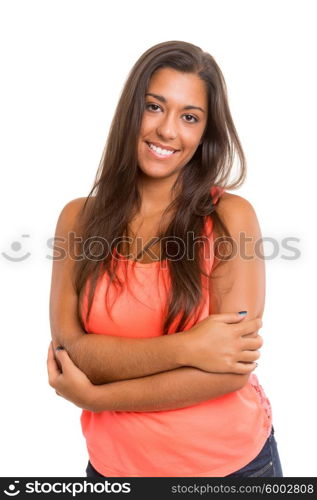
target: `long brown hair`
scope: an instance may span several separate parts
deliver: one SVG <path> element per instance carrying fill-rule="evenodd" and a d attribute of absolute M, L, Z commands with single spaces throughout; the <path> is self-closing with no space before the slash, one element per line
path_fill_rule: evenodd
<path fill-rule="evenodd" d="M 195 73 L 205 82 L 208 96 L 208 117 L 203 139 L 190 160 L 181 170 L 172 190 L 178 193 L 164 213 L 173 210 L 172 220 L 159 236 L 166 242 L 162 249 L 163 259 L 172 254 L 173 240 L 180 238 L 185 242 L 187 233 L 191 231 L 195 238 L 202 236 L 206 219 L 210 217 L 219 236 L 230 237 L 228 230 L 218 214 L 211 197 L 211 186 L 218 186 L 228 189 L 238 188 L 244 180 L 246 167 L 244 154 L 229 110 L 226 85 L 221 70 L 212 56 L 193 44 L 181 41 L 168 41 L 154 46 L 147 50 L 132 67 L 121 94 L 112 122 L 105 147 L 93 186 L 79 215 L 82 239 L 86 246 L 85 257 L 75 263 L 74 284 L 79 297 L 89 279 L 88 307 L 86 321 L 89 317 L 98 278 L 105 272 L 109 275 L 109 285 L 113 282 L 123 286 L 116 274 L 117 260 L 112 258 L 117 243 L 126 234 L 132 217 L 142 205 L 137 185 L 139 172 L 137 152 L 137 146 L 142 117 L 145 107 L 145 95 L 152 75 L 158 68 L 169 67 L 184 72 Z M 182 331 L 199 305 L 202 297 L 202 275 L 207 275 L 203 270 L 201 251 L 196 259 L 167 259 L 171 285 L 167 304 L 163 334 L 167 333 L 176 316 L 181 313 L 180 319 L 173 331 Z M 237 179 L 229 184 L 229 177 L 237 155 L 239 160 Z M 108 242 L 105 254 L 100 256 L 100 241 Z M 186 255 L 190 254 L 193 249 L 187 248 Z M 89 243 L 88 255 L 85 241 Z"/>

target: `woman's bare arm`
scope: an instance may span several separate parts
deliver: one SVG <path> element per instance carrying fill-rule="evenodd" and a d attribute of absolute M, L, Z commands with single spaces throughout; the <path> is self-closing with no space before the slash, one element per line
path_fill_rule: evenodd
<path fill-rule="evenodd" d="M 144 412 L 171 410 L 187 407 L 231 393 L 240 389 L 247 383 L 249 375 L 225 374 L 210 373 L 189 367 L 182 368 L 137 379 L 121 381 L 99 386 L 94 386 L 90 396 L 90 406 L 92 411 L 97 412 L 106 410 Z"/>
<path fill-rule="evenodd" d="M 247 319 L 262 318 L 265 301 L 265 264 L 263 255 L 262 238 L 260 227 L 256 214 L 251 204 L 245 198 L 224 192 L 218 204 L 217 211 L 227 226 L 232 237 L 234 253 L 233 258 L 220 264 L 219 260 L 215 259 L 210 284 L 210 314 L 233 311 L 248 310 Z"/>
<path fill-rule="evenodd" d="M 156 411 L 177 409 L 197 404 L 203 401 L 213 399 L 241 389 L 248 380 L 248 375 L 218 374 L 209 373 L 195 368 L 186 367 L 142 378 L 117 382 L 101 385 L 93 385 L 85 374 L 77 368 L 69 356 L 66 350 L 58 350 L 56 354 L 60 365 L 57 364 L 52 345 L 49 347 L 47 362 L 49 384 L 53 387 L 58 394 L 81 408 L 94 412 L 98 412 L 106 410 L 117 411 Z"/>

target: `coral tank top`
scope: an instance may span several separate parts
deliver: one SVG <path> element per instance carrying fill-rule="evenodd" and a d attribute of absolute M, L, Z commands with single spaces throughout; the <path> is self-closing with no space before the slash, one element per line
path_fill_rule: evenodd
<path fill-rule="evenodd" d="M 81 416 L 82 431 L 85 438 L 90 461 L 99 474 L 110 477 L 224 477 L 242 468 L 258 455 L 271 432 L 272 422 L 271 405 L 253 372 L 247 384 L 240 390 L 184 408 L 165 411 L 134 412 L 130 411 L 104 411 L 97 413 L 83 410 Z M 88 293 L 84 293 L 82 308 L 84 323 L 87 332 L 103 335 L 109 334 L 127 337 L 154 337 L 162 335 L 167 290 L 170 285 L 167 266 L 162 262 L 141 263 L 133 261 L 119 262 L 116 271 L 121 280 L 127 276 L 128 286 L 117 296 L 110 287 L 109 296 L 111 307 L 111 319 L 107 313 L 104 300 L 108 276 L 104 275 L 98 280 L 88 325 L 85 320 Z M 209 315 L 209 293 L 206 287 L 201 305 L 197 313 L 186 326 L 186 330 Z M 206 235 L 210 250 L 204 253 L 204 264 L 210 272 L 213 261 L 212 243 L 213 239 L 211 219 L 206 217 Z M 211 192 L 215 204 L 223 190 L 215 185 Z"/>

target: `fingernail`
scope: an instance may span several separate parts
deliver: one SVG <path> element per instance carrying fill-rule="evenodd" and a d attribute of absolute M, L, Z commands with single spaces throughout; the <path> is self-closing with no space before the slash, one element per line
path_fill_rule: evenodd
<path fill-rule="evenodd" d="M 58 346 L 56 349 L 56 351 L 64 350 L 65 349 L 61 346 Z"/>
<path fill-rule="evenodd" d="M 241 315 L 246 315 L 247 313 L 247 311 L 239 311 L 238 314 Z"/>

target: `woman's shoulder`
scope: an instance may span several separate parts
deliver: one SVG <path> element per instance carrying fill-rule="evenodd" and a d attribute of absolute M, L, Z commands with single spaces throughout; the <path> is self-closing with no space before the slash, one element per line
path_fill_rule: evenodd
<path fill-rule="evenodd" d="M 65 204 L 60 213 L 58 220 L 58 224 L 68 228 L 69 229 L 74 229 L 78 222 L 78 217 L 84 207 L 86 200 L 89 207 L 93 202 L 94 197 L 86 198 L 88 197 L 80 197 L 71 200 Z"/>
<path fill-rule="evenodd" d="M 220 186 L 212 186 L 211 193 L 213 201 L 217 206 L 217 213 L 222 212 L 239 213 L 243 212 L 247 213 L 254 210 L 252 204 L 245 198 L 236 194 L 230 193 Z"/>
<path fill-rule="evenodd" d="M 244 230 L 251 234 L 259 232 L 259 224 L 255 210 L 251 202 L 242 196 L 231 193 L 224 190 L 219 198 L 217 205 L 217 212 L 227 225 L 229 231 L 238 232 Z"/>
<path fill-rule="evenodd" d="M 64 205 L 63 209 L 64 211 L 70 213 L 68 212 L 78 211 L 83 207 L 87 199 L 87 204 L 92 204 L 95 198 L 96 197 L 80 197 L 71 200 Z"/>

